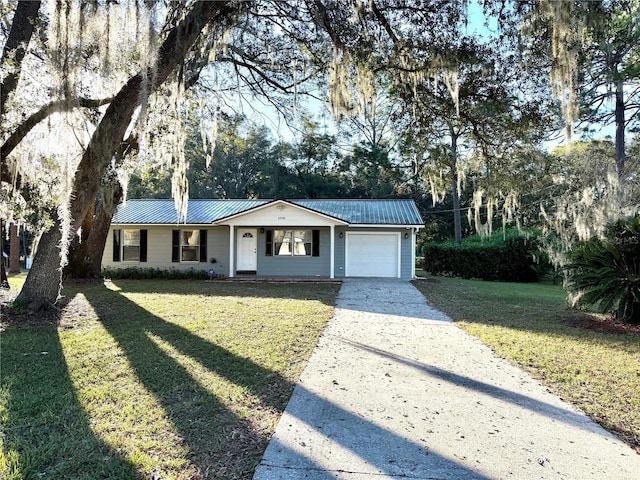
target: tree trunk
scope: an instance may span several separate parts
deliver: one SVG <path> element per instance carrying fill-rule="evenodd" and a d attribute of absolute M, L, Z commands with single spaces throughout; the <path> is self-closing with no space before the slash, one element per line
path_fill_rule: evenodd
<path fill-rule="evenodd" d="M 617 172 L 619 179 L 623 177 L 625 170 L 626 157 L 625 150 L 625 114 L 624 91 L 623 92 L 624 84 L 620 80 L 616 85 L 615 122 L 616 126 L 615 147 L 615 153 Z"/>
<path fill-rule="evenodd" d="M 102 278 L 102 274 L 101 270 L 102 264 L 102 258 L 112 218 L 114 213 L 113 209 L 106 210 L 104 199 L 101 199 L 95 211 L 91 228 L 84 242 L 84 247 L 83 268 L 84 278 Z M 114 188 L 112 201 L 111 205 L 115 206 L 119 204 L 123 195 L 123 191 L 121 185 L 116 181 Z"/>
<path fill-rule="evenodd" d="M 3 258 L 1 263 L 0 282 L 0 289 L 8 289 L 10 288 L 7 275 L 5 268 L 5 263 Z"/>
<path fill-rule="evenodd" d="M 460 208 L 460 198 L 458 188 L 459 177 L 458 173 L 457 154 L 457 136 L 452 133 L 451 135 L 450 156 L 452 185 L 451 189 L 452 191 L 452 199 L 454 219 L 454 236 L 456 245 L 460 245 L 462 240 L 461 215 Z"/>
<path fill-rule="evenodd" d="M 54 214 L 54 226 L 42 235 L 33 263 L 22 289 L 16 300 L 17 303 L 27 304 L 31 310 L 41 310 L 56 302 L 60 294 L 62 274 L 60 267 L 60 246 L 62 235 L 58 225 L 57 218 Z"/>
<path fill-rule="evenodd" d="M 2 254 L 4 251 L 3 245 L 4 241 L 4 234 L 2 226 L 3 223 L 1 218 L 0 220 L 0 279 L 0 289 L 9 289 L 9 285 L 6 271 L 5 266 L 5 262 L 4 257 Z"/>
<path fill-rule="evenodd" d="M 80 235 L 76 235 L 69 247 L 68 262 L 64 269 L 64 278 L 87 278 L 86 263 L 87 240 L 92 230 L 95 208 L 92 204 L 81 226 Z"/>
<path fill-rule="evenodd" d="M 126 83 L 110 104 L 94 133 L 76 171 L 73 190 L 71 197 L 70 213 L 73 220 L 71 231 L 75 232 L 85 218 L 98 193 L 103 176 L 120 144 L 129 125 L 134 112 L 141 100 L 141 91 L 146 87 L 151 93 L 164 83 L 177 66 L 182 62 L 190 48 L 194 45 L 204 27 L 210 23 L 219 22 L 223 24 L 232 17 L 242 8 L 240 3 L 230 2 L 195 2 L 190 11 L 180 23 L 170 31 L 160 48 L 156 68 L 137 74 Z M 55 303 L 61 281 L 58 246 L 63 244 L 59 228 L 56 226 L 44 234 L 32 268 L 18 299 L 30 302 L 38 299 L 38 304 Z M 145 79 L 155 79 L 154 85 L 145 85 Z M 57 279 L 55 289 L 50 286 Z"/>
<path fill-rule="evenodd" d="M 19 229 L 17 223 L 12 223 L 10 226 L 10 245 L 9 268 L 9 273 L 20 273 L 20 246 Z"/>

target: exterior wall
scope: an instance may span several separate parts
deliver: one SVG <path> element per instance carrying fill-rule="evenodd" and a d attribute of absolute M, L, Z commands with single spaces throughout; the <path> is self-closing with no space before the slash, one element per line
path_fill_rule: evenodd
<path fill-rule="evenodd" d="M 273 276 L 317 276 L 330 277 L 330 229 L 326 227 L 321 228 L 315 227 L 300 227 L 298 228 L 318 229 L 320 233 L 319 257 L 307 256 L 265 256 L 266 242 L 266 233 L 258 233 L 258 275 Z"/>
<path fill-rule="evenodd" d="M 405 279 L 411 279 L 413 275 L 413 260 L 414 262 L 413 250 L 412 231 L 405 228 L 353 228 L 337 227 L 335 230 L 336 237 L 335 242 L 335 274 L 336 278 L 344 278 L 346 266 L 346 236 L 347 232 L 387 232 L 400 233 L 400 246 L 401 250 L 400 255 L 400 278 Z M 405 233 L 408 233 L 408 238 L 405 239 Z M 340 238 L 340 233 L 343 233 L 343 238 Z"/>
<path fill-rule="evenodd" d="M 182 228 L 207 229 L 207 262 L 172 262 L 172 231 L 180 227 L 176 226 L 168 226 L 111 226 L 102 259 L 102 266 L 110 268 L 126 268 L 131 267 L 187 270 L 191 269 L 208 270 L 212 267 L 217 274 L 228 274 L 229 250 L 228 245 L 229 227 L 203 227 L 179 226 Z M 114 228 L 129 229 L 147 229 L 147 262 L 128 262 L 122 261 L 114 262 L 112 254 L 113 248 L 113 232 Z M 209 262 L 211 258 L 215 258 L 217 262 L 213 264 Z"/>
<path fill-rule="evenodd" d="M 217 274 L 229 275 L 229 226 L 203 227 L 185 227 L 207 229 L 207 262 L 171 262 L 172 251 L 172 231 L 178 226 L 111 226 L 103 255 L 102 266 L 110 268 L 124 268 L 131 267 L 187 270 L 191 269 L 206 270 L 213 268 Z M 266 232 L 260 232 L 261 228 L 277 229 L 278 227 L 259 227 L 255 227 L 258 233 L 257 246 L 257 274 L 263 276 L 315 276 L 330 277 L 330 231 L 329 227 L 308 226 L 299 228 L 320 229 L 320 256 L 281 257 L 265 255 Z M 413 267 L 413 258 L 412 232 L 404 228 L 350 228 L 339 226 L 335 227 L 335 278 L 345 278 L 346 232 L 399 232 L 401 240 L 400 262 L 401 266 L 401 279 L 412 279 Z M 147 262 L 112 262 L 113 228 L 143 228 L 147 230 Z M 237 265 L 237 243 L 233 248 Z M 210 258 L 216 258 L 216 263 L 210 263 Z M 409 238 L 404 239 L 407 232 Z M 339 237 L 343 232 L 343 238 Z"/>

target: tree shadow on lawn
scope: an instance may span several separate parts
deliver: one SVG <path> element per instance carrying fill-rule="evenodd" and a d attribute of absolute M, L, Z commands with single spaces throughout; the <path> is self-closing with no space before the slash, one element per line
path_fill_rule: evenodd
<path fill-rule="evenodd" d="M 581 342 L 597 345 L 606 344 L 609 348 L 618 349 L 632 353 L 636 352 L 640 332 L 633 328 L 612 328 L 613 324 L 610 320 L 602 319 L 588 312 L 575 309 L 565 304 L 537 303 L 535 293 L 519 292 L 502 295 L 490 293 L 491 302 L 486 308 L 493 308 L 499 304 L 499 311 L 494 310 L 483 312 L 482 301 L 475 295 L 484 295 L 484 291 L 477 292 L 469 290 L 456 298 L 444 312 L 456 322 L 502 327 L 510 329 L 556 337 L 564 337 Z M 441 308 L 432 302 L 430 288 L 428 282 L 414 282 L 414 286 L 423 294 L 429 305 L 436 309 Z M 533 316 L 536 321 L 530 321 Z"/>
<path fill-rule="evenodd" d="M 105 328 L 121 348 L 137 377 L 162 407 L 190 451 L 190 461 L 196 466 L 201 478 L 249 478 L 267 445 L 271 432 L 264 434 L 252 424 L 250 418 L 241 418 L 238 413 L 232 411 L 213 394 L 201 385 L 188 370 L 165 352 L 149 335 L 157 338 L 176 349 L 179 353 L 196 361 L 208 370 L 241 387 L 259 399 L 261 404 L 254 407 L 259 410 L 282 412 L 295 386 L 279 374 L 233 353 L 147 311 L 117 292 L 88 289 L 85 294 Z"/>
<path fill-rule="evenodd" d="M 0 468 L 0 477 L 27 479 L 58 479 L 87 478 L 134 479 L 141 478 L 133 464 L 95 435 L 91 427 L 87 414 L 78 400 L 76 389 L 70 377 L 55 321 L 47 324 L 29 325 L 10 325 L 2 333 L 2 352 L 0 356 L 2 377 L 2 390 L 6 396 L 5 411 L 0 411 L 3 427 L 3 454 L 8 462 Z"/>
<path fill-rule="evenodd" d="M 222 297 L 231 296 L 265 298 L 312 300 L 317 300 L 331 307 L 335 306 L 335 298 L 340 288 L 340 282 L 296 282 L 240 281 L 236 282 L 230 281 L 174 280 L 157 279 L 143 280 L 118 279 L 110 281 L 113 285 L 128 293 L 147 293 L 216 296 Z"/>

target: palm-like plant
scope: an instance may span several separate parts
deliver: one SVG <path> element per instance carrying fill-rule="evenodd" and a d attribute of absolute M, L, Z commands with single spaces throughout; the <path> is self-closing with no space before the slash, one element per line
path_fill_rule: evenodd
<path fill-rule="evenodd" d="M 570 254 L 570 263 L 567 267 L 567 289 L 579 305 L 588 305 L 603 313 L 612 313 L 621 321 L 640 324 L 640 214 L 634 217 L 618 221 L 608 227 L 605 240 L 595 238 L 577 245 Z"/>

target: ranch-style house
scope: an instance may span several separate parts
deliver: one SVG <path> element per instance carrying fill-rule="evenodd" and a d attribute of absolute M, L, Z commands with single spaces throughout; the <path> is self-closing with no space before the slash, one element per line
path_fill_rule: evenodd
<path fill-rule="evenodd" d="M 282 200 L 251 199 L 231 200 L 223 199 L 189 200 L 186 222 L 179 222 L 173 199 L 130 199 L 119 206 L 113 218 L 103 257 L 103 267 L 120 268 L 135 266 L 143 268 L 212 270 L 218 275 L 233 277 L 240 275 L 337 278 L 352 277 L 386 277 L 408 279 L 415 277 L 416 232 L 425 225 L 413 200 L 326 199 Z"/>

